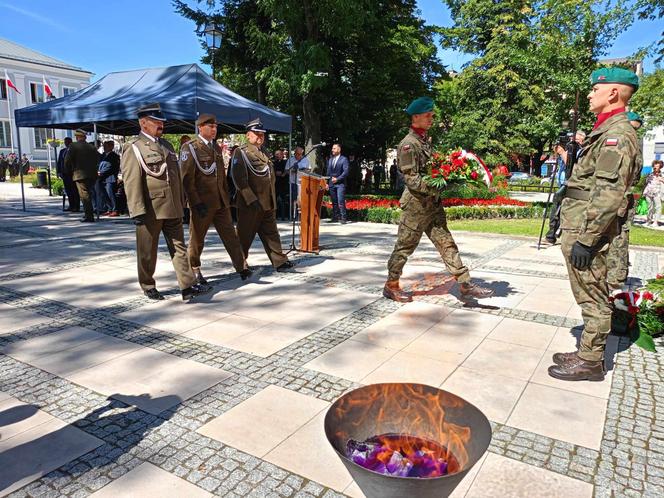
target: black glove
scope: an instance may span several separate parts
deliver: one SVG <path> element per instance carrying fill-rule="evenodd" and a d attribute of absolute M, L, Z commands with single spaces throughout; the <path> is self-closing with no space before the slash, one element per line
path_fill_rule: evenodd
<path fill-rule="evenodd" d="M 570 257 L 571 262 L 574 267 L 578 270 L 585 270 L 590 267 L 594 254 L 593 250 L 589 247 L 584 245 L 577 241 L 573 245 Z"/>
<path fill-rule="evenodd" d="M 199 217 L 203 218 L 206 217 L 207 213 L 208 213 L 208 209 L 205 203 L 199 203 L 194 206 L 194 207 Z"/>
<path fill-rule="evenodd" d="M 144 225 L 145 223 L 145 214 L 140 214 L 142 215 L 138 215 L 132 218 L 133 221 L 136 226 Z"/>

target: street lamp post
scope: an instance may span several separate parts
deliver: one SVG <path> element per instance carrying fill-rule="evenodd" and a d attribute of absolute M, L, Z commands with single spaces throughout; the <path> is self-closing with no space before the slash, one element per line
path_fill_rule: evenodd
<path fill-rule="evenodd" d="M 206 46 L 211 53 L 211 57 L 212 75 L 215 79 L 215 53 L 221 47 L 222 32 L 219 26 L 214 22 L 207 22 L 202 33 L 205 35 Z"/>

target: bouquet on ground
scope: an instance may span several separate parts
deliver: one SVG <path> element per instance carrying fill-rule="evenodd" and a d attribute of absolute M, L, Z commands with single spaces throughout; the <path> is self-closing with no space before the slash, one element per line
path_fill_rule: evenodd
<path fill-rule="evenodd" d="M 655 352 L 656 350 L 653 337 L 664 333 L 664 275 L 657 275 L 655 279 L 648 280 L 646 286 L 635 291 L 620 292 L 610 297 L 614 307 L 630 316 L 629 326 L 632 331 L 632 338 L 637 345 L 648 351 Z"/>
<path fill-rule="evenodd" d="M 439 151 L 434 151 L 427 167 L 427 175 L 424 176 L 425 183 L 439 190 L 443 190 L 451 182 L 459 182 L 466 183 L 471 182 L 484 183 L 488 188 L 491 184 L 492 176 L 489 170 L 481 159 L 474 153 L 459 149 L 448 153 L 444 153 Z"/>

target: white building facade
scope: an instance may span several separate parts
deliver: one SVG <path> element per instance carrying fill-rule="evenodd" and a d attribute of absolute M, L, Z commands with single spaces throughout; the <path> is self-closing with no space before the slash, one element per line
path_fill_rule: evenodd
<path fill-rule="evenodd" d="M 50 87 L 56 99 L 77 91 L 89 85 L 93 73 L 45 55 L 0 37 L 0 152 L 6 155 L 14 150 L 18 155 L 17 129 L 14 119 L 14 110 L 46 101 L 47 96 L 43 84 L 44 78 Z M 46 166 L 48 159 L 47 140 L 52 138 L 61 139 L 72 135 L 72 131 L 34 128 L 20 128 L 21 153 L 26 153 L 32 164 Z M 20 94 L 5 85 L 5 69 L 10 80 L 20 90 Z"/>

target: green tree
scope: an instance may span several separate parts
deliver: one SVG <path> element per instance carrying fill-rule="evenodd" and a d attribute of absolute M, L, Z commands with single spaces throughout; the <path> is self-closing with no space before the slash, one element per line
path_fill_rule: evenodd
<path fill-rule="evenodd" d="M 378 159 L 384 156 L 387 146 L 392 145 L 406 124 L 402 110 L 412 97 L 427 92 L 443 68 L 436 57 L 435 30 L 418 17 L 415 0 L 303 0 L 221 0 L 195 3 L 213 11 L 212 15 L 181 0 L 174 0 L 176 11 L 193 20 L 201 27 L 208 21 L 216 21 L 223 33 L 222 47 L 215 55 L 216 78 L 232 90 L 295 116 L 295 140 L 310 146 L 321 141 L 340 141 L 346 151 L 353 151 L 369 159 Z M 203 60 L 208 63 L 212 60 L 208 54 Z"/>
<path fill-rule="evenodd" d="M 574 105 L 576 90 L 580 92 L 580 128 L 588 128 L 593 118 L 588 114 L 586 95 L 589 88 L 589 74 L 615 38 L 629 23 L 634 13 L 621 3 L 615 5 L 602 1 L 511 0 L 498 2 L 491 0 L 473 0 L 467 1 L 447 0 L 455 27 L 440 29 L 443 45 L 477 55 L 450 84 L 437 85 L 438 103 L 443 111 L 444 127 L 450 131 L 441 137 L 444 145 L 469 147 L 483 155 L 491 163 L 506 162 L 522 156 L 540 156 L 556 138 Z"/>
<path fill-rule="evenodd" d="M 646 75 L 641 78 L 639 90 L 635 93 L 630 102 L 630 109 L 640 114 L 644 120 L 642 132 L 646 132 L 656 127 L 664 125 L 664 69 L 658 68 L 652 73 Z"/>

